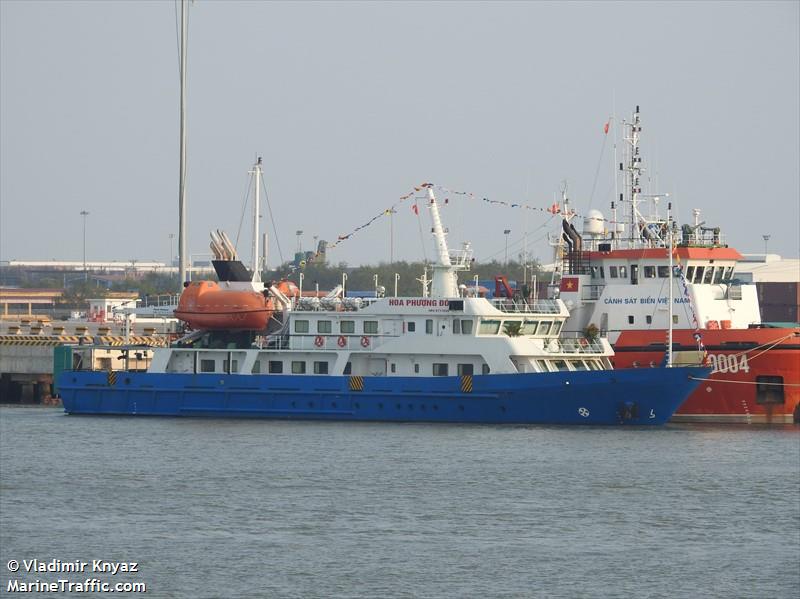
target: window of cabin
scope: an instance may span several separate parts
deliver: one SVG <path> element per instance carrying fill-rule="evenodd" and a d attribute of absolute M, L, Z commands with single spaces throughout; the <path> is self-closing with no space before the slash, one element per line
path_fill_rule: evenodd
<path fill-rule="evenodd" d="M 673 314 L 673 324 L 678 324 L 678 320 L 679 318 L 677 314 Z"/>
<path fill-rule="evenodd" d="M 585 363 L 581 360 L 575 360 L 571 362 L 574 370 L 579 371 L 583 371 L 588 370 L 588 368 Z"/>
<path fill-rule="evenodd" d="M 416 323 L 413 321 L 409 321 L 407 324 L 407 331 L 410 332 L 415 332 L 416 328 Z"/>
<path fill-rule="evenodd" d="M 484 363 L 483 365 L 482 363 L 482 373 L 483 375 L 487 375 L 490 374 L 490 367 L 489 365 Z"/>
<path fill-rule="evenodd" d="M 668 278 L 669 276 L 669 266 L 658 266 L 657 269 L 657 273 L 659 278 Z"/>
<path fill-rule="evenodd" d="M 474 369 L 473 364 L 469 363 L 470 364 L 458 364 L 457 369 L 458 375 L 461 376 L 473 375 L 473 371 Z"/>
<path fill-rule="evenodd" d="M 628 318 L 628 323 L 630 324 L 634 324 L 634 317 L 633 315 L 629 315 Z"/>
<path fill-rule="evenodd" d="M 554 360 L 551 362 L 557 371 L 567 371 L 568 369 L 567 362 L 564 360 Z"/>
<path fill-rule="evenodd" d="M 587 362 L 590 370 L 603 370 L 602 366 L 600 362 L 596 360 L 592 360 Z"/>
<path fill-rule="evenodd" d="M 354 321 L 350 320 L 344 320 L 340 322 L 340 332 L 343 334 L 351 334 L 355 333 L 355 326 Z"/>
<path fill-rule="evenodd" d="M 713 284 L 720 284 L 722 281 L 725 269 L 725 268 L 720 266 L 716 268 L 714 275 Z"/>
<path fill-rule="evenodd" d="M 702 266 L 697 266 L 695 272 L 695 276 L 692 282 L 698 284 L 702 282 L 703 277 L 705 268 Z"/>
<path fill-rule="evenodd" d="M 733 277 L 733 273 L 734 267 L 727 267 L 724 278 L 726 281 L 730 281 Z"/>
<path fill-rule="evenodd" d="M 551 329 L 550 334 L 554 336 L 558 335 L 560 331 L 563 324 L 562 322 L 554 322 Z"/>
<path fill-rule="evenodd" d="M 434 363 L 432 368 L 433 376 L 448 376 L 448 363 Z"/>
<path fill-rule="evenodd" d="M 363 332 L 366 334 L 378 334 L 378 321 L 363 321 Z"/>
<path fill-rule="evenodd" d="M 494 335 L 498 333 L 500 326 L 500 320 L 481 320 L 479 325 L 478 334 L 485 335 Z"/>
<path fill-rule="evenodd" d="M 306 365 L 305 361 L 291 361 L 291 368 L 292 374 L 305 374 L 306 370 Z"/>
<path fill-rule="evenodd" d="M 627 267 L 623 265 L 624 266 L 619 266 L 619 277 L 625 279 L 623 278 L 627 278 Z"/>
<path fill-rule="evenodd" d="M 550 321 L 541 321 L 537 331 L 537 335 L 549 335 L 552 322 Z"/>
<path fill-rule="evenodd" d="M 230 364 L 230 369 L 229 366 L 229 362 L 226 358 L 223 362 L 223 372 L 230 373 L 234 373 L 238 372 L 238 360 L 232 360 Z"/>
<path fill-rule="evenodd" d="M 609 272 L 610 278 L 618 278 L 618 270 L 617 266 L 610 266 L 609 268 Z"/>
<path fill-rule="evenodd" d="M 648 324 L 652 324 L 652 315 L 646 315 L 646 323 Z"/>
<path fill-rule="evenodd" d="M 431 319 L 426 319 L 425 323 L 426 327 L 426 334 L 432 334 L 433 332 L 433 320 Z"/>
<path fill-rule="evenodd" d="M 599 267 L 595 266 L 591 266 L 590 269 L 590 275 L 592 279 L 595 279 L 599 277 Z"/>
<path fill-rule="evenodd" d="M 313 366 L 314 374 L 328 374 L 328 361 L 315 361 Z"/>
<path fill-rule="evenodd" d="M 454 319 L 452 324 L 453 330 L 453 334 L 461 334 L 461 321 L 458 319 Z"/>
<path fill-rule="evenodd" d="M 295 320 L 295 333 L 309 333 L 309 320 Z"/>
<path fill-rule="evenodd" d="M 216 366 L 215 360 L 207 359 L 200 359 L 200 372 L 215 372 Z"/>
<path fill-rule="evenodd" d="M 693 280 L 695 270 L 695 266 L 689 266 L 686 270 L 686 280 L 691 283 Z"/>
<path fill-rule="evenodd" d="M 279 374 L 283 372 L 283 361 L 268 361 L 268 372 L 272 374 Z"/>
<path fill-rule="evenodd" d="M 473 330 L 473 320 L 461 320 L 461 328 L 462 334 L 467 335 L 471 335 Z"/>
<path fill-rule="evenodd" d="M 784 394 L 783 377 L 779 376 L 756 376 L 757 387 L 756 402 L 759 404 L 783 404 L 785 401 Z"/>
<path fill-rule="evenodd" d="M 343 374 L 346 375 L 350 375 L 352 372 L 352 366 L 351 362 L 347 362 L 344 369 L 343 370 Z"/>
<path fill-rule="evenodd" d="M 414 371 L 415 373 L 419 373 L 420 371 L 420 365 L 417 363 L 415 363 L 414 366 Z"/>
<path fill-rule="evenodd" d="M 634 285 L 638 284 L 639 276 L 639 264 L 631 264 L 630 267 L 630 282 Z"/>
<path fill-rule="evenodd" d="M 520 332 L 521 335 L 536 335 L 536 330 L 538 326 L 538 321 L 524 320 Z"/>
<path fill-rule="evenodd" d="M 332 326 L 331 321 L 327 320 L 321 320 L 317 322 L 317 332 L 323 334 L 330 334 L 332 331 Z"/>
<path fill-rule="evenodd" d="M 655 278 L 656 276 L 656 270 L 655 266 L 651 265 L 645 265 L 643 270 L 644 274 L 644 278 Z"/>
<path fill-rule="evenodd" d="M 547 365 L 547 362 L 543 360 L 535 360 L 535 362 L 540 372 L 549 372 L 549 369 Z"/>
<path fill-rule="evenodd" d="M 711 284 L 711 283 L 713 279 L 713 275 L 715 268 L 710 266 L 706 269 L 705 275 L 703 279 L 703 283 L 706 284 Z"/>
<path fill-rule="evenodd" d="M 396 373 L 396 365 L 395 363 L 391 363 L 390 368 L 391 373 Z"/>
<path fill-rule="evenodd" d="M 602 279 L 606 278 L 605 277 L 604 271 L 604 267 L 600 265 L 599 270 L 599 277 Z"/>

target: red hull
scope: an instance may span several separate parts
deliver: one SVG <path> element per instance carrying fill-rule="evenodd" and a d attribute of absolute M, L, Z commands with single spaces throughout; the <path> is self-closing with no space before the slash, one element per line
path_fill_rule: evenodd
<path fill-rule="evenodd" d="M 708 361 L 715 371 L 689 397 L 673 417 L 674 421 L 739 422 L 792 422 L 800 413 L 800 328 L 758 328 L 750 329 L 706 330 L 702 332 L 702 340 L 708 353 Z M 666 344 L 666 330 L 623 331 L 614 345 L 615 352 L 614 364 L 618 368 L 659 366 L 663 361 Z M 693 331 L 681 330 L 673 332 L 676 362 L 696 362 L 699 358 Z"/>

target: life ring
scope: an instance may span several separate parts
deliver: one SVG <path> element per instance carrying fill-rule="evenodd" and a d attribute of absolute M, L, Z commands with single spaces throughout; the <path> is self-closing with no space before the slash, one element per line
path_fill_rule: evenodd
<path fill-rule="evenodd" d="M 347 342 L 345 337 L 343 336 L 339 336 L 337 343 L 339 347 L 345 347 L 345 346 Z"/>
<path fill-rule="evenodd" d="M 365 348 L 369 346 L 370 345 L 370 341 L 368 337 L 364 336 L 361 339 L 361 346 Z"/>
<path fill-rule="evenodd" d="M 319 335 L 315 337 L 314 344 L 317 347 L 322 347 L 324 343 L 324 339 L 323 337 Z"/>

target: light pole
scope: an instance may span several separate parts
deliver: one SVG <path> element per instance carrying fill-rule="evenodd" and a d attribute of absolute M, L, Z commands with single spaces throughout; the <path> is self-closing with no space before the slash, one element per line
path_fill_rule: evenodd
<path fill-rule="evenodd" d="M 512 230 L 508 229 L 504 229 L 505 241 L 505 265 L 509 264 L 508 263 L 508 236 Z"/>
<path fill-rule="evenodd" d="M 762 234 L 763 241 L 764 239 L 765 256 L 766 256 L 768 249 L 768 241 L 770 240 L 771 236 L 772 235 L 767 234 L 763 235 Z"/>
<path fill-rule="evenodd" d="M 86 259 L 86 218 L 89 214 L 89 212 L 85 210 L 81 210 L 80 214 L 83 218 L 83 260 L 84 280 L 87 281 L 88 279 L 88 275 Z"/>
<path fill-rule="evenodd" d="M 173 242 L 175 235 L 174 233 L 169 233 L 170 247 L 170 253 L 169 257 L 168 266 L 171 267 L 173 263 Z"/>
<path fill-rule="evenodd" d="M 343 272 L 342 275 L 342 297 L 343 299 L 346 295 L 346 288 L 347 274 Z"/>

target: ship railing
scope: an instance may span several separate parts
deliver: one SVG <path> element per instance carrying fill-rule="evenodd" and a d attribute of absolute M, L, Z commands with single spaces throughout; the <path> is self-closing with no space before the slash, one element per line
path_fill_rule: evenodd
<path fill-rule="evenodd" d="M 365 352 L 371 351 L 397 337 L 397 335 L 377 334 L 358 335 L 354 334 L 337 335 L 331 334 L 294 334 L 292 335 L 269 339 L 263 348 L 299 351 L 316 351 L 347 350 Z"/>
<path fill-rule="evenodd" d="M 543 299 L 532 301 L 517 301 L 505 299 L 495 299 L 492 304 L 499 310 L 509 313 L 554 314 L 560 314 L 561 310 L 558 300 Z"/>
<path fill-rule="evenodd" d="M 597 339 L 588 339 L 580 334 L 573 337 L 562 337 L 557 340 L 553 340 L 548 344 L 544 345 L 547 352 L 556 353 L 577 354 L 604 355 L 606 350 L 601 341 Z"/>

